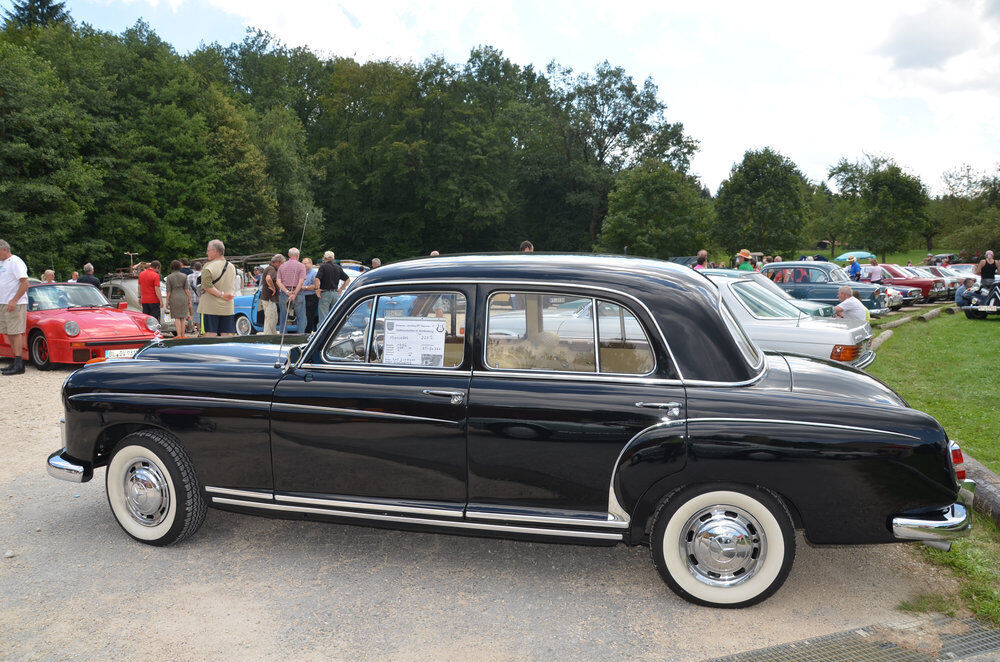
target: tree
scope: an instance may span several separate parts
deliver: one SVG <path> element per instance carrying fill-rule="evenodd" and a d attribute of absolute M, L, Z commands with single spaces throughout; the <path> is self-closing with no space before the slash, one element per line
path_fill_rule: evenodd
<path fill-rule="evenodd" d="M 666 163 L 650 159 L 621 174 L 609 199 L 609 211 L 598 239 L 597 248 L 602 251 L 620 253 L 627 247 L 629 254 L 660 258 L 692 254 L 704 247 L 713 213 L 711 200 L 704 198 L 697 178 L 678 171 Z"/>
<path fill-rule="evenodd" d="M 4 11 L 4 17 L 8 23 L 21 27 L 37 27 L 48 26 L 58 23 L 65 23 L 71 20 L 65 9 L 65 2 L 56 2 L 52 0 L 21 0 L 21 2 L 15 2 L 10 10 Z"/>
<path fill-rule="evenodd" d="M 917 177 L 906 173 L 897 165 L 891 163 L 873 171 L 867 176 L 862 189 L 862 199 L 865 205 L 864 234 L 869 249 L 881 255 L 884 262 L 887 252 L 901 249 L 907 244 L 909 233 L 922 228 L 927 216 L 926 209 L 929 199 L 926 189 Z"/>
<path fill-rule="evenodd" d="M 792 161 L 769 148 L 747 151 L 741 163 L 734 166 L 728 179 L 720 185 L 715 204 L 717 217 L 714 234 L 717 241 L 731 254 L 744 247 L 775 254 L 791 252 L 798 246 L 805 213 L 802 189 L 803 176 Z"/>

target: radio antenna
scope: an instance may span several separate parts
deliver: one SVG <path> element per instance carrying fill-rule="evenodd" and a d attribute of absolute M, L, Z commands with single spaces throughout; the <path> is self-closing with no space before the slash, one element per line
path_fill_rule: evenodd
<path fill-rule="evenodd" d="M 286 300 L 285 313 L 285 318 L 281 326 L 281 335 L 279 345 L 279 347 L 274 366 L 275 369 L 281 369 L 283 364 L 281 355 L 286 329 L 290 302 Z M 299 323 L 297 319 L 297 324 Z"/>

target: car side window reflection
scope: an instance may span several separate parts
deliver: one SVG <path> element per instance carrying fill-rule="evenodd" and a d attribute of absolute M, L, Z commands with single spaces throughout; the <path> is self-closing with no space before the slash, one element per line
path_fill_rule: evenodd
<path fill-rule="evenodd" d="M 374 364 L 436 368 L 456 368 L 464 363 L 466 315 L 466 296 L 457 292 L 419 292 L 386 295 L 379 296 L 376 308 L 374 338 L 370 351 L 370 362 Z"/>
<path fill-rule="evenodd" d="M 373 299 L 369 298 L 357 304 L 348 316 L 344 319 L 323 350 L 324 360 L 336 362 L 364 362 L 368 338 L 368 327 L 370 322 Z"/>

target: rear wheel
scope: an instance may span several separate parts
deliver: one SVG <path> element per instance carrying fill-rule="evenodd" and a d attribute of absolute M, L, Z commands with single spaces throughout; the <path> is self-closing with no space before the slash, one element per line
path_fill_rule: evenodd
<path fill-rule="evenodd" d="M 977 320 L 983 320 L 988 317 L 988 313 L 978 311 L 966 310 L 965 314 L 968 319 Z"/>
<path fill-rule="evenodd" d="M 53 366 L 50 356 L 48 343 L 44 334 L 40 331 L 35 331 L 31 336 L 29 340 L 29 356 L 33 365 L 40 370 L 50 370 Z"/>
<path fill-rule="evenodd" d="M 241 314 L 236 316 L 235 324 L 236 334 L 240 336 L 247 336 L 253 334 L 254 330 L 250 320 L 247 316 Z"/>
<path fill-rule="evenodd" d="M 775 496 L 761 490 L 733 484 L 687 488 L 668 497 L 659 507 L 655 515 L 650 543 L 653 562 L 666 584 L 680 597 L 699 605 L 727 608 L 745 607 L 764 600 L 780 588 L 790 571 L 795 553 L 794 527 L 787 509 Z"/>
<path fill-rule="evenodd" d="M 191 461 L 181 444 L 169 434 L 159 430 L 147 430 L 127 435 L 115 447 L 106 472 L 106 492 L 111 510 L 122 529 L 133 538 L 144 543 L 157 546 L 169 545 L 189 537 L 199 528 L 205 518 L 206 508 Z"/>

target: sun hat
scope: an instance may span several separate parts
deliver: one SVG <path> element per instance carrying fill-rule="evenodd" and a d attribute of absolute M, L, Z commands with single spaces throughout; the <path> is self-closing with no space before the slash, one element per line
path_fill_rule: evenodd
<path fill-rule="evenodd" d="M 749 250 L 744 248 L 745 249 L 740 250 L 738 254 L 740 256 L 748 259 L 751 258 L 751 254 Z"/>
<path fill-rule="evenodd" d="M 855 256 L 853 255 L 849 255 L 847 259 L 848 262 L 854 262 L 855 260 Z"/>

